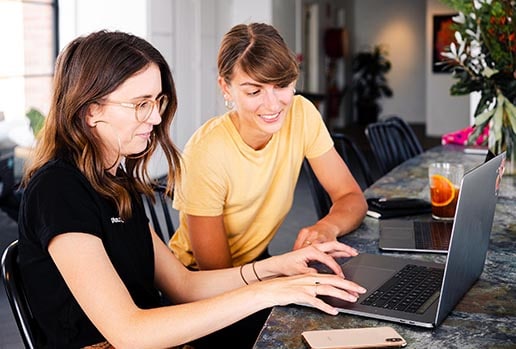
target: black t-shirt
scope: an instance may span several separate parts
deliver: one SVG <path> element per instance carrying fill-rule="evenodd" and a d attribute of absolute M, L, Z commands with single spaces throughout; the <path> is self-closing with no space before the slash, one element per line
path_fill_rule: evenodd
<path fill-rule="evenodd" d="M 131 295 L 136 305 L 142 308 L 153 308 L 159 306 L 159 294 L 154 285 L 154 258 L 152 241 L 145 212 L 140 200 L 133 198 L 133 213 L 131 218 L 124 221 L 120 218 L 115 205 L 97 193 L 77 168 L 61 160 L 54 160 L 47 164 L 35 174 L 24 192 L 20 209 L 19 230 L 19 255 L 21 272 L 27 291 L 29 302 L 34 315 L 46 338 L 46 347 L 57 348 L 76 348 L 100 342 L 105 340 L 84 313 L 70 292 L 48 252 L 48 245 L 52 238 L 60 234 L 70 232 L 82 232 L 94 235 L 101 239 L 112 263 Z"/>

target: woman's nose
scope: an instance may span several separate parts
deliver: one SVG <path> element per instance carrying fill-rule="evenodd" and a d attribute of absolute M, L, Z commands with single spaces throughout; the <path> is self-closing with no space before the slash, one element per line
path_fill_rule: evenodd
<path fill-rule="evenodd" d="M 162 118 L 158 108 L 156 107 L 154 107 L 151 112 L 151 114 L 147 120 L 148 123 L 155 125 L 160 124 L 162 120 Z"/>
<path fill-rule="evenodd" d="M 276 91 L 273 89 L 266 91 L 266 93 L 264 95 L 264 101 L 263 101 L 265 106 L 268 107 L 273 110 L 279 105 L 279 99 L 277 95 L 276 96 Z"/>

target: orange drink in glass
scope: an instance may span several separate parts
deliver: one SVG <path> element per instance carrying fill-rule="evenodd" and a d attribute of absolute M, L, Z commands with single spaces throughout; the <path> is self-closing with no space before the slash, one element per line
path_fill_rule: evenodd
<path fill-rule="evenodd" d="M 464 173 L 464 169 L 461 164 L 447 163 L 443 162 L 441 163 L 432 163 L 429 167 L 429 177 L 430 199 L 432 206 L 432 216 L 434 219 L 445 220 L 452 220 L 454 217 L 459 193 L 460 183 Z"/>

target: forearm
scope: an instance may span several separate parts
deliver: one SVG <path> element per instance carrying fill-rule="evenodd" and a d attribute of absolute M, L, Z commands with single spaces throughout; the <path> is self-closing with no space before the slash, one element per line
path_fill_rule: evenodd
<path fill-rule="evenodd" d="M 356 229 L 362 223 L 367 211 L 367 203 L 363 194 L 361 193 L 352 192 L 343 196 L 334 202 L 328 214 L 320 220 L 317 224 L 325 224 L 334 227 L 334 231 L 336 237 L 344 235 Z"/>
<path fill-rule="evenodd" d="M 212 298 L 196 302 L 148 310 L 141 310 L 136 313 L 119 337 L 122 342 L 112 343 L 116 347 L 136 347 L 140 348 L 153 347 L 168 347 L 182 344 L 216 331 L 233 323 L 257 311 L 272 306 L 263 297 L 259 297 L 259 292 L 252 287 L 237 289 Z"/>
<path fill-rule="evenodd" d="M 180 283 L 184 286 L 184 292 L 179 293 L 183 295 L 181 298 L 175 297 L 174 301 L 179 303 L 190 302 L 211 297 L 257 282 L 281 275 L 280 264 L 276 262 L 276 256 L 265 260 L 249 263 L 239 267 L 230 268 L 226 269 L 189 272 L 191 274 L 184 278 L 184 282 Z M 210 284 L 210 288 L 205 286 Z"/>
<path fill-rule="evenodd" d="M 237 267 L 213 270 L 187 271 L 187 273 L 178 284 L 176 280 L 174 284 L 177 289 L 166 293 L 175 295 L 172 299 L 175 303 L 181 303 L 192 302 L 203 299 L 220 295 L 222 293 L 227 292 L 258 281 L 254 275 L 252 269 L 252 265 L 248 264 L 241 267 Z"/>

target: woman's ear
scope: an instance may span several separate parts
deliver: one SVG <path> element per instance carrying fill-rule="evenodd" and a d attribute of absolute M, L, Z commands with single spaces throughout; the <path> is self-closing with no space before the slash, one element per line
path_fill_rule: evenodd
<path fill-rule="evenodd" d="M 230 90 L 229 86 L 223 77 L 219 76 L 218 79 L 218 83 L 222 93 L 225 96 L 230 96 Z"/>
<path fill-rule="evenodd" d="M 102 106 L 97 103 L 93 103 L 89 105 L 86 115 L 86 121 L 89 127 L 96 127 L 96 126 L 100 119 L 100 115 L 102 115 Z"/>

